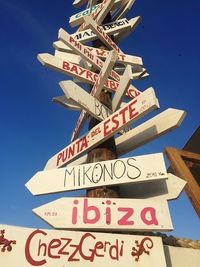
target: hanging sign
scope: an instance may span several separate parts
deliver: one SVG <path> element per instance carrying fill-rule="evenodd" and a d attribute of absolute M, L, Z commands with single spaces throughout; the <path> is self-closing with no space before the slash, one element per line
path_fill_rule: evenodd
<path fill-rule="evenodd" d="M 139 96 L 131 101 L 108 117 L 107 119 L 101 122 L 90 130 L 88 133 L 72 143 L 56 154 L 46 163 L 45 169 L 51 169 L 58 168 L 62 167 L 101 143 L 105 141 L 124 128 L 153 110 L 159 108 L 159 104 L 154 92 L 153 88 L 149 88 Z"/>
<path fill-rule="evenodd" d="M 168 207 L 167 201 L 162 200 L 140 199 L 118 199 L 114 198 L 110 199 L 104 198 L 68 198 L 64 197 L 34 209 L 33 212 L 50 225 L 57 229 L 61 229 L 74 230 L 74 229 L 92 231 L 92 230 L 121 231 L 169 231 L 173 230 L 172 224 Z"/>
<path fill-rule="evenodd" d="M 0 266 L 25 267 L 41 266 L 44 267 L 65 267 L 69 266 L 75 267 L 79 266 L 84 267 L 97 267 L 111 265 L 117 267 L 121 267 L 123 263 L 128 267 L 135 265 L 139 267 L 152 267 L 152 265 L 162 267 L 166 267 L 165 257 L 163 248 L 162 239 L 159 237 L 132 235 L 109 234 L 81 232 L 77 231 L 63 231 L 40 229 L 34 229 L 4 225 L 0 225 L 0 236 L 1 242 L 0 246 L 1 250 L 0 262 Z"/>
<path fill-rule="evenodd" d="M 61 59 L 46 53 L 43 54 L 39 54 L 38 56 L 38 60 L 45 66 L 51 68 L 55 70 L 71 76 L 78 79 L 83 82 L 90 84 L 94 84 L 97 80 L 99 76 L 99 75 L 91 71 L 84 68 L 71 63 L 65 60 L 65 61 Z M 119 83 L 113 80 L 107 79 L 105 83 L 104 88 L 112 92 L 117 90 Z M 130 86 L 130 87 L 127 91 L 126 95 L 131 98 L 135 98 L 139 93 L 134 87 Z"/>
<path fill-rule="evenodd" d="M 38 172 L 26 183 L 26 186 L 33 195 L 38 195 L 61 192 L 92 188 L 105 186 L 125 184 L 147 182 L 155 180 L 166 179 L 167 174 L 162 152 L 161 153 L 153 154 L 122 159 L 111 160 L 92 163 L 75 166 L 69 166 L 57 169 L 46 170 Z"/>

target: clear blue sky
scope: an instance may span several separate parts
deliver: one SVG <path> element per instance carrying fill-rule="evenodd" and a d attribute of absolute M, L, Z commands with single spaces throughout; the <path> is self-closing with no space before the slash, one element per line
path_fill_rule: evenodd
<path fill-rule="evenodd" d="M 67 110 L 51 102 L 52 98 L 62 94 L 58 82 L 66 78 L 63 74 L 57 73 L 42 66 L 36 58 L 37 54 L 45 52 L 53 54 L 52 43 L 57 39 L 58 29 L 62 27 L 69 32 L 73 32 L 68 23 L 68 18 L 79 10 L 72 7 L 70 0 L 50 1 L 0 0 L 1 45 L 1 103 L 0 107 L 1 125 L 0 137 L 1 143 L 1 156 L 0 223 L 22 226 L 44 228 L 49 227 L 32 213 L 32 209 L 57 198 L 72 194 L 61 194 L 35 197 L 23 186 L 37 171 L 42 170 L 48 159 L 64 147 L 69 144 L 71 134 L 78 116 L 77 112 Z M 141 56 L 150 75 L 148 79 L 133 83 L 139 90 L 143 90 L 150 86 L 154 87 L 161 106 L 160 111 L 151 113 L 151 117 L 160 112 L 170 107 L 182 109 L 187 111 L 187 116 L 180 128 L 130 153 L 129 155 L 138 155 L 161 152 L 167 146 L 174 146 L 181 149 L 188 139 L 199 125 L 200 81 L 199 82 L 200 70 L 199 64 L 200 60 L 200 0 L 185 1 L 137 0 L 134 6 L 126 17 L 130 18 L 140 15 L 143 22 L 137 27 L 136 31 L 119 45 L 128 54 Z M 171 215 L 175 230 L 171 234 L 180 237 L 186 237 L 194 239 L 200 239 L 200 221 L 194 211 L 186 194 L 184 192 L 179 199 L 170 203 Z"/>

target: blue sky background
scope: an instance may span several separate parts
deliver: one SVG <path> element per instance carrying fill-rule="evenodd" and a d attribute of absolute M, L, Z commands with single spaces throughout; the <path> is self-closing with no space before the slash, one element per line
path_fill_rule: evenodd
<path fill-rule="evenodd" d="M 48 159 L 64 147 L 69 144 L 72 131 L 78 116 L 78 112 L 66 110 L 56 104 L 52 103 L 52 98 L 62 94 L 57 82 L 70 78 L 43 67 L 36 58 L 38 53 L 47 52 L 53 54 L 54 50 L 51 44 L 57 39 L 58 29 L 62 27 L 72 34 L 76 30 L 69 27 L 69 17 L 80 11 L 71 6 L 72 1 L 50 1 L 0 0 L 1 45 L 1 103 L 0 107 L 1 125 L 0 137 L 1 143 L 1 156 L 0 217 L 0 223 L 22 226 L 44 228 L 49 226 L 32 213 L 32 209 L 60 197 L 78 194 L 78 192 L 35 197 L 23 186 L 37 171 L 42 170 Z M 129 19 L 138 15 L 142 16 L 142 23 L 137 27 L 136 31 L 120 44 L 120 49 L 129 54 L 141 56 L 150 75 L 148 79 L 132 83 L 141 91 L 151 86 L 154 87 L 161 106 L 160 110 L 151 113 L 145 120 L 170 107 L 187 110 L 187 116 L 180 128 L 128 154 L 130 155 L 138 155 L 161 152 L 167 146 L 173 146 L 177 148 L 182 148 L 191 135 L 199 125 L 200 81 L 199 83 L 200 69 L 199 65 L 200 59 L 200 0 L 185 1 L 137 0 L 131 11 L 126 15 Z M 200 221 L 193 208 L 186 194 L 184 192 L 178 200 L 170 202 L 171 215 L 175 230 L 171 234 L 180 237 L 185 237 L 195 239 L 200 239 Z"/>

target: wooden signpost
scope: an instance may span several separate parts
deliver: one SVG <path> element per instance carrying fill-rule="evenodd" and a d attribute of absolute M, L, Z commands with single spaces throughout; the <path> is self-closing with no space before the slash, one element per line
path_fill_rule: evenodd
<path fill-rule="evenodd" d="M 114 198 L 110 199 L 102 198 L 61 198 L 37 208 L 33 209 L 33 212 L 56 229 L 61 229 L 74 230 L 72 229 L 99 231 L 99 230 L 114 231 L 158 231 L 169 231 L 173 230 L 172 224 L 169 212 L 167 201 L 163 200 L 153 200 L 131 199 L 118 199 Z"/>
<path fill-rule="evenodd" d="M 119 19 L 125 16 L 128 11 L 129 13 L 129 11 L 132 7 L 135 2 L 135 0 L 129 0 L 125 5 L 124 7 L 123 7 L 113 15 L 112 16 L 112 20 L 114 21 Z"/>
<path fill-rule="evenodd" d="M 128 103 L 123 107 L 109 116 L 106 120 L 101 122 L 96 126 L 91 129 L 88 133 L 72 143 L 56 154 L 46 163 L 45 169 L 52 169 L 61 167 L 69 163 L 76 158 L 80 156 L 88 151 L 92 148 L 105 141 L 119 131 L 150 112 L 155 109 L 159 108 L 158 101 L 152 88 L 149 88 L 142 94 Z"/>
<path fill-rule="evenodd" d="M 52 101 L 56 103 L 61 105 L 62 106 L 67 109 L 70 109 L 76 111 L 80 111 L 81 109 L 82 108 L 73 101 L 74 100 L 67 98 L 64 94 L 63 96 L 53 97 Z"/>
<path fill-rule="evenodd" d="M 2 266 L 24 267 L 39 266 L 47 267 L 70 266 L 93 267 L 107 266 L 110 265 L 120 267 L 124 264 L 128 267 L 132 267 L 134 263 L 139 267 L 153 267 L 152 266 L 166 267 L 166 263 L 162 241 L 160 237 L 133 235 L 108 234 L 73 231 L 42 230 L 29 228 L 0 225 L 0 234 L 2 242 L 0 246 L 3 251 L 1 251 L 0 264 Z"/>
<path fill-rule="evenodd" d="M 162 152 L 157 154 L 153 154 L 128 158 L 85 164 L 77 166 L 71 166 L 64 168 L 41 171 L 36 173 L 26 184 L 27 187 L 33 195 L 37 195 L 76 190 L 104 186 L 122 184 L 148 182 L 155 180 L 167 179 L 166 169 Z M 57 164 L 60 164 L 60 158 Z"/>

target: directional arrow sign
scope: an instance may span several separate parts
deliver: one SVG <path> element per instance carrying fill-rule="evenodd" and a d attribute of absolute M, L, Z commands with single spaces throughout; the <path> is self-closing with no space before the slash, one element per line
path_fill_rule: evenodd
<path fill-rule="evenodd" d="M 77 7 L 81 7 L 83 5 L 87 2 L 89 1 L 87 0 L 76 0 L 73 2 L 73 6 Z"/>
<path fill-rule="evenodd" d="M 168 207 L 167 201 L 159 200 L 123 199 L 119 199 L 111 198 L 113 199 L 99 198 L 62 198 L 32 210 L 34 213 L 56 229 L 64 229 L 71 230 L 75 229 L 82 230 L 101 230 L 133 231 L 164 231 L 173 230 L 172 224 Z M 54 216 L 49 215 L 54 213 Z"/>
<path fill-rule="evenodd" d="M 113 112 L 104 105 L 97 99 L 88 93 L 79 86 L 74 83 L 75 82 L 69 81 L 64 81 L 59 83 L 62 89 L 66 96 L 69 100 L 72 100 L 83 109 L 92 116 L 101 121 L 105 119 Z"/>
<path fill-rule="evenodd" d="M 69 22 L 71 27 L 74 27 L 83 23 L 84 23 L 83 17 L 86 16 L 90 15 L 91 17 L 95 17 L 101 10 L 106 2 L 110 1 L 108 0 L 104 0 L 103 2 L 98 5 L 93 6 L 74 15 L 70 17 Z M 114 10 L 124 5 L 128 0 L 115 0 L 114 7 L 113 5 L 113 10 Z"/>
<path fill-rule="evenodd" d="M 168 180 L 153 181 L 150 183 L 143 184 L 142 187 L 138 184 L 130 185 L 121 185 L 120 188 L 120 197 L 127 198 L 148 199 L 166 200 L 170 200 L 177 199 L 183 190 L 187 182 L 180 178 L 172 174 L 168 173 Z"/>
<path fill-rule="evenodd" d="M 91 71 L 71 63 L 65 60 L 65 61 L 61 59 L 46 53 L 42 54 L 39 54 L 37 58 L 43 65 L 50 68 L 63 73 L 71 76 L 78 79 L 83 82 L 91 84 L 95 83 L 99 76 L 99 75 Z M 119 83 L 115 81 L 108 79 L 107 78 L 106 84 L 105 82 L 104 88 L 112 92 L 117 90 Z M 139 92 L 134 87 L 130 86 L 128 90 L 126 95 L 130 97 L 131 98 L 135 98 L 138 94 Z"/>
<path fill-rule="evenodd" d="M 91 28 L 93 32 L 95 32 L 99 39 L 110 49 L 116 50 L 119 53 L 123 53 L 122 51 L 117 45 L 107 34 L 91 17 L 87 16 L 88 17 L 84 17 L 85 24 Z"/>
<path fill-rule="evenodd" d="M 140 57 L 130 55 L 122 54 L 118 53 L 118 58 L 117 63 L 126 64 L 124 65 L 129 64 L 133 66 L 138 69 L 141 68 L 142 68 L 143 62 L 142 63 L 142 58 Z M 100 58 L 105 59 L 107 58 L 109 51 L 104 49 L 99 48 L 95 48 L 87 46 L 85 46 L 88 50 Z M 71 53 L 75 53 L 71 48 L 66 45 L 61 41 L 55 41 L 53 45 L 58 51 Z"/>
<path fill-rule="evenodd" d="M 111 72 L 114 65 L 117 59 L 117 54 L 115 50 L 111 51 L 102 68 L 98 76 L 98 78 L 95 82 L 93 87 L 92 88 L 90 93 L 92 97 L 93 96 L 98 97 L 100 94 L 108 77 Z M 78 136 L 87 118 L 87 114 L 85 110 L 83 110 L 80 115 L 72 135 L 71 141 L 74 141 Z"/>
<path fill-rule="evenodd" d="M 116 147 L 118 155 L 123 155 L 149 142 L 175 129 L 179 127 L 184 119 L 186 115 L 186 111 L 170 108 L 152 118 L 145 122 L 119 137 L 115 138 Z M 83 156 L 70 163 L 70 165 L 79 165 L 85 163 L 87 156 Z"/>
<path fill-rule="evenodd" d="M 147 182 L 154 180 L 166 179 L 167 177 L 166 169 L 162 153 L 156 153 L 158 154 L 153 154 L 135 157 L 93 163 L 76 166 L 70 166 L 63 168 L 37 172 L 26 184 L 27 187 L 33 195 L 39 195 L 53 193 L 76 190 L 97 187 L 103 186 L 125 184 Z"/>
<path fill-rule="evenodd" d="M 76 110 L 74 111 L 79 111 L 81 110 L 80 106 L 75 103 L 72 99 L 68 99 L 65 95 L 61 96 L 55 97 L 52 99 L 53 101 L 54 102 L 61 105 L 62 106 L 67 109 Z"/>
<path fill-rule="evenodd" d="M 67 266 L 74 267 L 90 267 L 111 266 L 120 267 L 124 264 L 128 267 L 132 267 L 135 265 L 138 267 L 151 267 L 153 266 L 166 267 L 165 257 L 163 247 L 162 240 L 160 237 L 132 235 L 109 234 L 81 232 L 77 231 L 64 231 L 40 229 L 34 229 L 4 225 L 0 225 L 1 237 L 1 249 L 4 247 L 3 251 L 1 251 L 0 266 L 8 267 L 28 267 L 32 266 L 55 267 Z M 138 248 L 140 247 L 145 248 L 144 251 Z"/>
<path fill-rule="evenodd" d="M 60 29 L 58 38 L 61 40 L 78 54 L 84 59 L 86 60 L 96 68 L 98 69 L 102 69 L 104 64 L 104 62 L 91 52 L 83 45 L 79 42 L 77 41 L 65 31 L 62 29 Z M 113 70 L 111 70 L 110 76 L 114 79 L 119 82 L 120 80 L 120 76 Z"/>
<path fill-rule="evenodd" d="M 107 119 L 101 122 L 90 130 L 88 133 L 72 143 L 56 154 L 46 163 L 45 169 L 52 169 L 61 167 L 67 164 L 88 151 L 99 144 L 105 141 L 124 128 L 153 110 L 159 108 L 159 104 L 154 92 L 153 88 L 149 88 L 139 96 L 131 101 L 108 117 Z"/>
<path fill-rule="evenodd" d="M 118 21 L 113 22 L 99 26 L 106 34 L 110 36 L 116 34 L 116 35 L 123 32 L 129 32 L 129 33 L 134 29 L 135 29 L 141 20 L 141 18 L 140 17 L 136 17 L 129 20 L 128 20 L 125 18 Z M 90 29 L 88 29 L 78 32 L 77 32 L 71 35 L 74 39 L 81 42 L 81 43 L 85 43 L 93 41 L 99 38 L 97 34 Z"/>
<path fill-rule="evenodd" d="M 112 20 L 114 21 L 119 19 L 125 16 L 128 11 L 129 13 L 129 11 L 132 7 L 135 2 L 135 0 L 129 0 L 124 7 L 123 6 L 120 10 L 116 11 L 116 13 L 112 16 Z"/>

